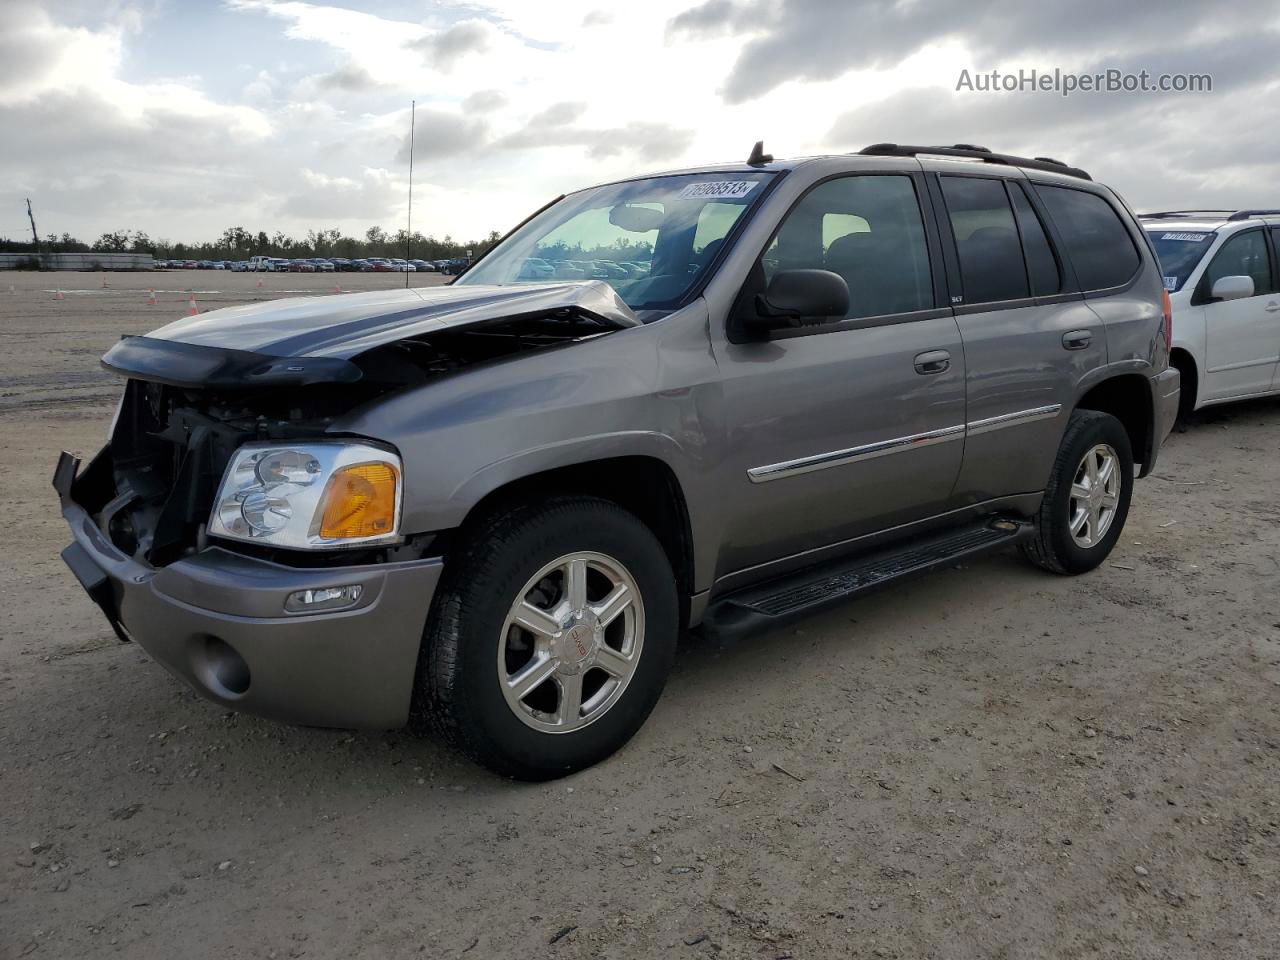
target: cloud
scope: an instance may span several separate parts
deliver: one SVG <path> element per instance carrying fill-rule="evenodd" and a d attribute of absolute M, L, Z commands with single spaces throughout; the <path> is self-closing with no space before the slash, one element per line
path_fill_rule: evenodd
<path fill-rule="evenodd" d="M 537 123 L 536 118 L 522 129 L 499 140 L 496 145 L 506 149 L 525 149 L 555 147 L 585 147 L 588 158 L 601 159 L 627 154 L 643 161 L 658 162 L 681 156 L 690 146 L 694 135 L 692 130 L 661 123 L 634 122 L 614 127 L 595 128 L 574 126 L 569 124 L 551 125 Z"/>
<path fill-rule="evenodd" d="M 323 90 L 334 90 L 349 93 L 366 92 L 380 86 L 379 82 L 364 68 L 357 64 L 348 63 L 329 73 L 318 77 L 315 82 L 317 87 Z"/>
<path fill-rule="evenodd" d="M 487 139 L 487 127 L 483 121 L 431 108 L 417 109 L 413 125 L 414 133 L 413 137 L 414 155 L 416 160 L 450 157 L 482 147 Z M 401 138 L 396 158 L 401 164 L 409 161 L 409 136 L 406 132 Z M 409 118 L 405 116 L 404 121 L 407 128 Z"/>
<path fill-rule="evenodd" d="M 284 215 L 321 223 L 331 223 L 342 220 L 380 220 L 395 211 L 397 199 L 391 175 L 385 169 L 364 169 L 358 178 L 332 176 L 306 168 L 300 171 L 298 187 L 286 197 L 278 209 Z"/>
<path fill-rule="evenodd" d="M 465 112 L 479 114 L 491 112 L 506 106 L 509 101 L 506 95 L 500 91 L 492 89 L 478 91 L 467 96 L 462 102 L 462 107 Z"/>
<path fill-rule="evenodd" d="M 615 18 L 610 12 L 602 10 L 594 10 L 587 13 L 582 20 L 582 27 L 587 28 L 598 26 L 605 26 L 611 24 Z"/>
<path fill-rule="evenodd" d="M 1214 93 L 1078 93 L 1066 98 L 1053 93 L 972 93 L 937 87 L 908 88 L 839 115 L 825 137 L 836 150 L 857 149 L 873 142 L 932 144 L 977 142 L 996 151 L 1028 156 L 1051 156 L 1086 169 L 1143 208 L 1213 205 L 1274 205 L 1275 155 L 1273 130 L 1280 124 L 1280 92 L 1265 51 L 1274 49 L 1275 37 L 1261 34 L 1249 38 L 1216 40 L 1186 46 L 1182 52 L 1214 76 Z M 1106 61 L 1121 71 L 1173 69 L 1181 61 L 1176 50 L 1160 58 Z M 1246 111 L 1223 110 L 1223 102 L 1248 104 Z M 1083 65 L 1082 73 L 1104 69 L 1101 62 Z M 1188 133 L 1212 130 L 1212 137 Z"/>
<path fill-rule="evenodd" d="M 538 113 L 529 121 L 528 126 L 531 130 L 540 130 L 552 127 L 561 127 L 573 123 L 585 112 L 587 105 L 583 102 L 570 102 L 566 101 L 557 103 Z"/>
<path fill-rule="evenodd" d="M 706 0 L 670 19 L 667 31 L 672 40 L 703 40 L 727 35 L 749 38 L 736 58 L 721 92 L 729 103 L 748 102 L 790 81 L 826 81 L 850 71 L 888 68 L 931 45 L 952 42 L 965 46 L 984 69 L 999 66 L 1000 59 L 1032 53 L 1050 57 L 1170 51 L 1170 24 L 1177 24 L 1178 38 L 1245 36 L 1278 21 L 1274 0 L 1238 0 L 1229 21 L 1201 0 L 1168 0 L 1161 4 L 1116 4 L 1111 0 L 1077 0 L 1073 3 L 1008 4 L 989 0 L 963 4 L 940 0 Z M 1190 62 L 1181 69 L 1196 69 Z"/>
<path fill-rule="evenodd" d="M 463 20 L 445 29 L 405 43 L 408 49 L 421 53 L 431 66 L 447 72 L 457 61 L 466 56 L 484 53 L 491 48 L 497 30 L 491 23 L 480 20 Z"/>

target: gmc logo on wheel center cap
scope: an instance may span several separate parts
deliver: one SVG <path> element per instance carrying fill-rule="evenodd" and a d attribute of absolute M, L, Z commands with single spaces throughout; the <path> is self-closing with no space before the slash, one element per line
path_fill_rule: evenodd
<path fill-rule="evenodd" d="M 580 658 L 585 657 L 590 649 L 590 639 L 591 629 L 585 624 L 580 624 L 574 626 L 569 632 L 568 637 L 572 642 L 577 655 Z"/>

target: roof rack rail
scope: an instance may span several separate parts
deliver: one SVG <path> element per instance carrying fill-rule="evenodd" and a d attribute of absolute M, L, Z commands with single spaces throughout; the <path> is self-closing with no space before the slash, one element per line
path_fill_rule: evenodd
<path fill-rule="evenodd" d="M 1259 216 L 1273 216 L 1280 215 L 1280 209 L 1243 209 L 1235 212 L 1227 219 L 1231 221 L 1237 221 Z"/>
<path fill-rule="evenodd" d="M 1168 211 L 1139 214 L 1139 219 L 1156 219 L 1187 218 L 1206 215 L 1216 215 L 1228 221 L 1238 221 L 1260 216 L 1280 216 L 1280 209 L 1228 209 L 1203 208 L 1193 209 Z"/>
<path fill-rule="evenodd" d="M 1200 208 L 1202 209 L 1191 209 L 1144 213 L 1138 215 L 1140 219 L 1185 218 L 1193 215 L 1206 214 L 1221 214 L 1225 215 L 1234 213 L 1234 210 L 1224 209 Z"/>
<path fill-rule="evenodd" d="M 961 158 L 1063 174 L 1087 180 L 1093 179 L 1086 171 L 1047 157 L 1028 158 L 992 152 L 989 148 L 970 144 L 958 144 L 951 146 L 924 146 L 878 143 L 866 147 L 859 151 L 860 155 L 913 157 L 919 155 L 931 155 Z"/>

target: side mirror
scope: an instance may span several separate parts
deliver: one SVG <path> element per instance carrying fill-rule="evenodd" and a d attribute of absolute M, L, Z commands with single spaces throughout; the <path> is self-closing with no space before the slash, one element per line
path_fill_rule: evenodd
<path fill-rule="evenodd" d="M 837 273 L 820 269 L 789 269 L 776 273 L 765 292 L 756 296 L 757 318 L 753 325 L 758 330 L 770 330 L 834 322 L 845 318 L 850 308 L 850 296 L 847 282 Z"/>
<path fill-rule="evenodd" d="M 1213 283 L 1210 294 L 1212 300 L 1223 301 L 1252 297 L 1255 291 L 1253 279 L 1245 275 L 1231 275 L 1222 277 Z"/>

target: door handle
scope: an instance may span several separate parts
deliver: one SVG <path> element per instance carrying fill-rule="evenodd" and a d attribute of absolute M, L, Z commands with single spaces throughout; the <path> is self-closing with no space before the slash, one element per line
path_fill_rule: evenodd
<path fill-rule="evenodd" d="M 1275 312 L 1280 311 L 1280 303 L 1271 302 L 1266 305 L 1265 309 L 1268 312 Z"/>
<path fill-rule="evenodd" d="M 917 373 L 924 375 L 930 375 L 943 373 L 949 369 L 951 361 L 950 353 L 945 350 L 934 350 L 918 354 L 914 359 L 914 367 Z"/>
<path fill-rule="evenodd" d="M 1089 330 L 1075 330 L 1064 334 L 1062 338 L 1062 344 L 1065 349 L 1070 350 L 1081 350 L 1087 348 L 1091 343 L 1093 333 Z"/>

